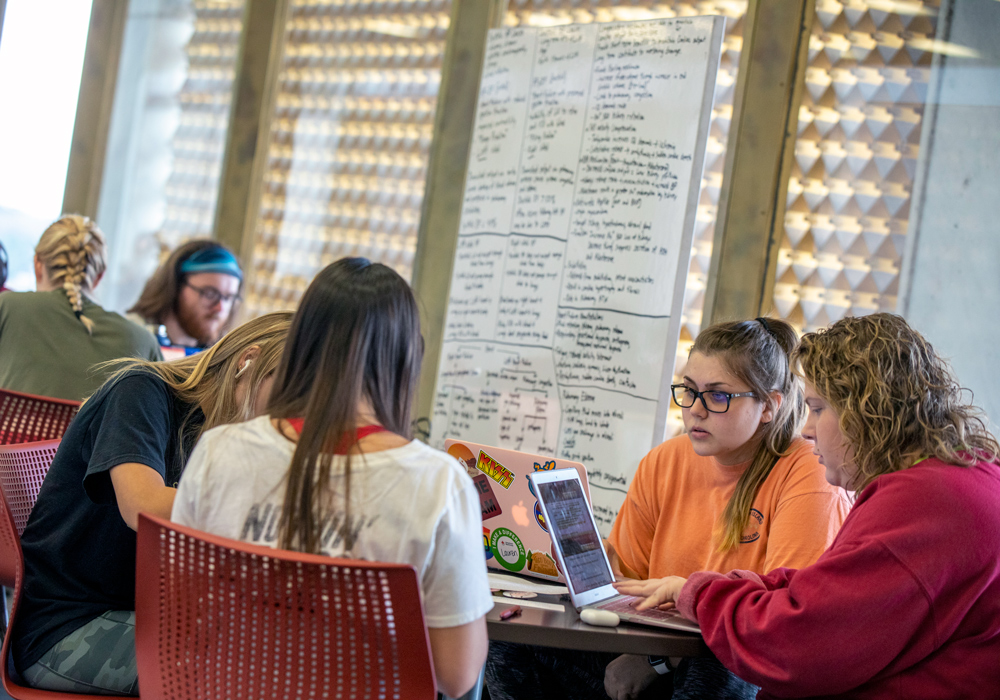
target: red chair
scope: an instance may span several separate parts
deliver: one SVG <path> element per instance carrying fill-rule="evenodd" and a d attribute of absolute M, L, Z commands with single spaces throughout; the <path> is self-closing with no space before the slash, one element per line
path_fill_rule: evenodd
<path fill-rule="evenodd" d="M 56 439 L 61 439 L 69 424 L 80 408 L 81 402 L 31 395 L 0 388 L 0 445 L 5 445 Z"/>
<path fill-rule="evenodd" d="M 136 592 L 136 648 L 140 688 L 144 700 L 216 700 L 220 698 L 311 698 L 436 700 L 435 680 L 416 572 L 411 566 L 338 559 L 271 549 L 214 536 L 140 513 L 138 530 Z"/>
<path fill-rule="evenodd" d="M 0 446 L 0 545 L 0 582 L 14 591 L 14 599 L 9 624 L 4 636 L 0 661 L 0 674 L 5 692 L 15 700 L 105 700 L 112 696 L 104 696 L 62 693 L 35 689 L 17 684 L 11 677 L 8 663 L 11 637 L 10 630 L 16 617 L 23 579 L 24 563 L 19 537 L 23 530 L 38 493 L 41 481 L 48 469 L 60 441 L 53 440 L 39 443 Z"/>
<path fill-rule="evenodd" d="M 22 534 L 43 482 L 61 441 L 59 439 L 13 445 L 0 445 L 0 484 L 15 522 L 17 536 Z M 0 584 L 9 585 L 3 571 L 3 563 L 0 561 Z M 7 554 L 6 549 L 0 555 Z M 13 581 L 13 576 L 8 580 Z"/>

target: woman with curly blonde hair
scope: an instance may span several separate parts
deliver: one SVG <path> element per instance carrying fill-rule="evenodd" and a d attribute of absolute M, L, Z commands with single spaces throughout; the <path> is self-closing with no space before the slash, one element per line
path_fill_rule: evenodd
<path fill-rule="evenodd" d="M 835 541 L 813 566 L 798 570 L 784 569 L 762 576 L 741 570 L 723 574 L 698 571 L 686 580 L 678 577 L 619 585 L 620 591 L 647 596 L 644 607 L 674 602 L 682 613 L 700 624 L 708 646 L 731 671 L 762 688 L 758 698 L 783 697 L 904 698 L 995 697 L 1000 681 L 1000 447 L 976 408 L 968 405 L 946 362 L 900 317 L 885 313 L 839 321 L 827 330 L 805 335 L 794 354 L 805 380 L 809 416 L 803 434 L 813 441 L 830 483 L 857 493 L 857 499 Z"/>
<path fill-rule="evenodd" d="M 117 358 L 163 359 L 158 344 L 150 333 L 116 313 L 103 309 L 89 297 L 105 272 L 106 247 L 103 234 L 91 219 L 77 215 L 65 215 L 47 228 L 35 249 L 36 292 L 6 293 L 0 296 L 0 387 L 32 394 L 75 400 L 80 400 L 94 392 L 107 379 L 110 369 L 98 365 Z"/>

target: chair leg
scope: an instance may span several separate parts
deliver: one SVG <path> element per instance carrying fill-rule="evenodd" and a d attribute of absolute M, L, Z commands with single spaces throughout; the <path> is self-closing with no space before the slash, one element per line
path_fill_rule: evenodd
<path fill-rule="evenodd" d="M 458 698 L 451 699 L 438 692 L 438 700 L 481 700 L 484 683 L 485 664 L 480 671 L 477 679 L 474 685 L 469 691 Z"/>

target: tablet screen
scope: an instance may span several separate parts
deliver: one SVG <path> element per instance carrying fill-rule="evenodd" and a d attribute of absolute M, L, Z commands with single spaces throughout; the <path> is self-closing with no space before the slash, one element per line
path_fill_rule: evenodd
<path fill-rule="evenodd" d="M 552 536 L 562 555 L 566 574 L 575 593 L 580 593 L 611 584 L 613 577 L 606 561 L 601 538 L 594 525 L 579 480 L 571 480 L 536 483 L 545 506 Z"/>

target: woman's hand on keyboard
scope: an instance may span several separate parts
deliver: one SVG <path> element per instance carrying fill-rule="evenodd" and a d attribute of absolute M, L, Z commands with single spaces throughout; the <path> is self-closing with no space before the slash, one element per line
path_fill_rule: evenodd
<path fill-rule="evenodd" d="M 636 610 L 640 611 L 675 603 L 680 594 L 681 590 L 686 582 L 685 578 L 677 576 L 671 576 L 663 578 L 640 581 L 621 581 L 614 584 L 615 589 L 620 593 L 644 598 L 644 600 L 636 606 Z"/>

